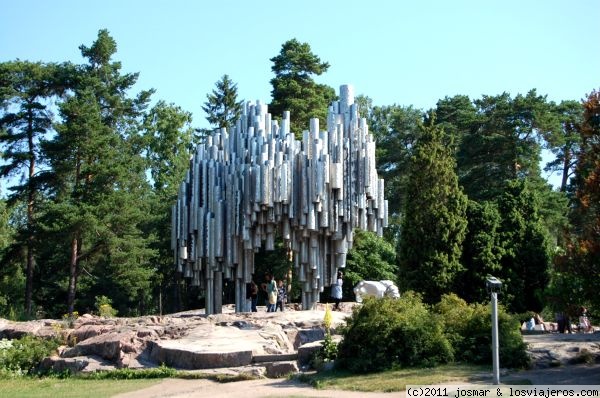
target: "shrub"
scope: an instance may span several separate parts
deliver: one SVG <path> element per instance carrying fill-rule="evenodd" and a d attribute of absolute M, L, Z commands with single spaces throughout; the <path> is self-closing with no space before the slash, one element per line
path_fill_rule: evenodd
<path fill-rule="evenodd" d="M 353 372 L 368 372 L 389 369 L 395 366 L 432 366 L 453 361 L 452 348 L 442 329 L 442 323 L 438 316 L 433 316 L 427 307 L 415 293 L 407 292 L 401 298 L 396 300 L 387 298 L 366 300 L 362 306 L 355 308 L 342 331 L 343 339 L 338 347 L 338 361 L 339 365 Z"/>
<path fill-rule="evenodd" d="M 96 308 L 99 316 L 107 318 L 114 317 L 117 315 L 117 310 L 112 307 L 112 300 L 105 296 L 96 296 L 95 301 Z"/>
<path fill-rule="evenodd" d="M 321 347 L 314 355 L 311 361 L 311 366 L 316 369 L 319 369 L 323 367 L 323 364 L 330 362 L 336 359 L 338 351 L 338 346 L 336 342 L 334 342 L 331 336 L 332 315 L 328 304 L 327 303 L 325 312 L 323 325 L 325 329 L 325 333 L 323 342 Z"/>
<path fill-rule="evenodd" d="M 452 345 L 456 360 L 477 364 L 488 364 L 492 362 L 491 341 L 491 309 L 489 305 L 475 304 L 468 304 L 453 293 L 442 297 L 440 303 L 436 304 L 434 309 L 440 316 L 443 322 L 446 336 Z M 498 317 L 499 339 L 500 362 L 503 367 L 519 368 L 528 366 L 529 362 L 525 344 L 522 339 L 518 317 L 507 314 L 503 307 L 499 305 Z"/>
<path fill-rule="evenodd" d="M 76 311 L 71 312 L 73 313 L 69 313 L 63 314 L 62 319 L 64 324 L 64 328 L 73 328 L 74 326 L 75 321 L 79 318 L 79 313 Z"/>
<path fill-rule="evenodd" d="M 0 346 L 0 373 L 4 373 L 29 374 L 33 373 L 43 358 L 51 355 L 57 348 L 59 344 L 56 340 L 47 340 L 31 336 L 25 336 L 21 338 L 11 341 L 3 340 Z"/>

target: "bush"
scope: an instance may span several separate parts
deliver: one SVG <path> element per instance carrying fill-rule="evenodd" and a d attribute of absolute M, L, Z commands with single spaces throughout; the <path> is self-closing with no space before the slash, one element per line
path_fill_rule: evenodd
<path fill-rule="evenodd" d="M 95 296 L 95 305 L 99 316 L 107 318 L 115 317 L 117 314 L 117 310 L 112 307 L 112 300 L 105 296 Z"/>
<path fill-rule="evenodd" d="M 477 364 L 488 364 L 492 363 L 491 340 L 491 309 L 489 305 L 475 304 L 468 304 L 453 293 L 442 297 L 440 303 L 436 304 L 434 309 L 440 316 L 443 322 L 446 336 L 452 345 L 456 360 Z M 503 307 L 499 305 L 498 318 L 500 362 L 502 367 L 519 368 L 529 366 L 529 358 L 526 352 L 526 346 L 522 339 L 518 317 L 507 314 Z"/>
<path fill-rule="evenodd" d="M 407 292 L 398 300 L 386 298 L 366 300 L 362 306 L 355 308 L 342 331 L 343 339 L 338 347 L 338 365 L 353 372 L 368 372 L 384 370 L 399 366 L 432 366 L 453 361 L 452 348 L 442 329 L 442 323 L 438 316 L 432 316 L 428 308 L 415 293 Z"/>
<path fill-rule="evenodd" d="M 59 344 L 56 340 L 46 340 L 31 336 L 25 336 L 20 339 L 12 340 L 2 340 L 2 344 L 0 344 L 0 373 L 27 374 L 32 374 L 38 366 L 42 359 L 52 354 L 57 348 Z"/>

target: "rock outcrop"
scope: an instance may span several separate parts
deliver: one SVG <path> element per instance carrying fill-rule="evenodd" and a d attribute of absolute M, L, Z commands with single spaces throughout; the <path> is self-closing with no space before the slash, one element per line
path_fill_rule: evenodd
<path fill-rule="evenodd" d="M 51 320 L 20 322 L 0 321 L 0 338 L 18 338 L 27 334 L 48 338 L 57 337 L 69 344 L 61 347 L 57 355 L 44 359 L 41 368 L 62 371 L 83 372 L 125 367 L 134 368 L 154 367 L 162 364 L 181 369 L 223 369 L 240 368 L 245 373 L 279 377 L 298 370 L 298 366 L 306 365 L 310 359 L 310 352 L 314 352 L 320 345 L 315 342 L 323 339 L 324 333 L 323 326 L 324 308 L 311 311 L 289 311 L 273 313 L 264 312 L 235 314 L 231 312 L 217 315 L 206 315 L 199 311 L 191 311 L 165 316 L 151 316 L 135 318 L 102 318 L 86 314 L 71 322 Z M 343 324 L 347 313 L 333 312 L 333 328 Z M 300 358 L 298 352 L 304 353 Z"/>

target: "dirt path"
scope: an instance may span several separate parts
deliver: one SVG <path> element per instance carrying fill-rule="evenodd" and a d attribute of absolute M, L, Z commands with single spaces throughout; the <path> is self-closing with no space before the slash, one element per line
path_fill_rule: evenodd
<path fill-rule="evenodd" d="M 306 384 L 284 379 L 264 379 L 226 383 L 220 383 L 208 380 L 197 380 L 165 379 L 157 384 L 141 390 L 117 395 L 115 398 L 155 398 L 159 397 L 180 398 L 187 398 L 206 397 L 215 398 L 226 397 L 230 398 L 281 397 L 318 397 L 329 398 L 354 397 L 379 398 L 405 397 L 405 392 L 393 393 L 370 393 L 335 390 L 318 390 Z"/>
<path fill-rule="evenodd" d="M 371 393 L 335 390 L 318 390 L 306 384 L 286 379 L 263 379 L 226 383 L 220 383 L 208 380 L 166 379 L 150 387 L 140 390 L 115 396 L 119 398 L 156 398 L 160 397 L 181 398 L 207 397 L 214 398 L 224 397 L 239 398 L 270 397 L 363 397 L 370 398 L 383 397 L 388 398 L 401 397 L 405 398 L 405 392 L 391 393 Z M 600 364 L 593 364 L 541 369 L 511 373 L 501 378 L 501 384 L 511 384 L 528 380 L 534 385 L 600 385 Z M 475 384 L 491 384 L 491 374 L 489 379 L 485 378 L 476 380 Z"/>

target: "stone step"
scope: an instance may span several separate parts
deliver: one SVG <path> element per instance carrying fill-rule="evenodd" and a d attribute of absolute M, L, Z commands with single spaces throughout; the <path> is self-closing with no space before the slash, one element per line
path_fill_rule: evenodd
<path fill-rule="evenodd" d="M 283 354 L 271 354 L 253 355 L 252 360 L 253 363 L 278 362 L 289 361 L 293 361 L 298 359 L 298 352 Z"/>

